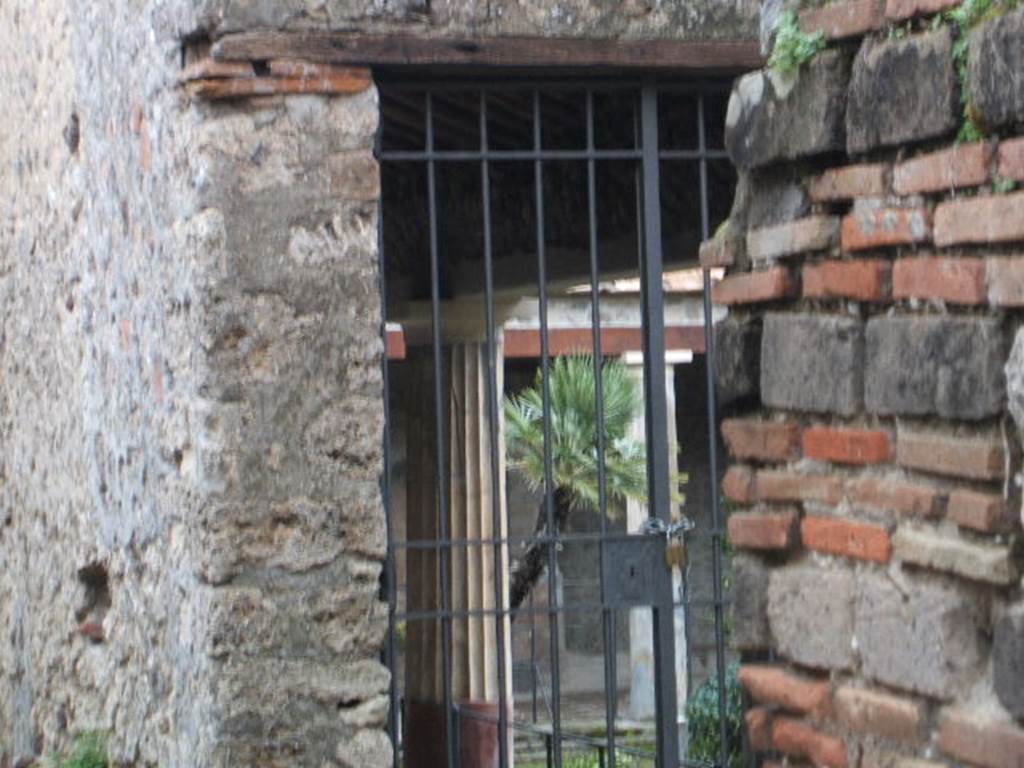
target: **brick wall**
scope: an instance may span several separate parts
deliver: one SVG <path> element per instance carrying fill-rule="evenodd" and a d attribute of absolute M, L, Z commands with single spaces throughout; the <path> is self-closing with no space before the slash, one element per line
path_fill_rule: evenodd
<path fill-rule="evenodd" d="M 800 12 L 803 29 L 824 31 L 829 47 L 802 68 L 796 80 L 765 70 L 737 81 L 728 113 L 727 143 L 742 178 L 729 225 L 701 249 L 704 263 L 729 267 L 713 296 L 731 315 L 718 329 L 719 387 L 744 405 L 721 425 L 731 459 L 722 490 L 737 508 L 728 521 L 729 537 L 737 551 L 733 638 L 745 657 L 740 676 L 750 704 L 746 718 L 748 743 L 765 757 L 819 765 L 909 768 L 959 764 L 1004 768 L 1024 766 L 1024 620 L 1020 503 L 1014 477 L 1020 466 L 1020 440 L 1007 403 L 1017 404 L 1024 331 L 1011 357 L 1024 312 L 1024 138 L 1017 137 L 1024 122 L 1024 9 L 997 17 L 966 33 L 936 14 L 951 2 L 856 0 Z M 962 116 L 961 95 L 988 136 L 982 141 L 956 143 Z M 970 39 L 966 78 L 958 77 L 953 47 L 961 34 Z"/>

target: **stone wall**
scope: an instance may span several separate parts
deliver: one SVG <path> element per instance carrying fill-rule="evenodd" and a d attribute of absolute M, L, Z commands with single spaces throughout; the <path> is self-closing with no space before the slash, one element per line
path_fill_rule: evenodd
<path fill-rule="evenodd" d="M 377 124 L 377 95 L 365 72 L 289 79 L 287 71 L 265 92 L 214 100 L 181 85 L 184 69 L 212 36 L 257 27 L 351 29 L 424 33 L 731 38 L 751 35 L 756 11 L 751 2 L 458 4 L 179 1 L 88 4 L 17 0 L 0 5 L 0 68 L 6 83 L 0 134 L 0 621 L 0 765 L 28 765 L 88 727 L 107 731 L 115 763 L 128 766 L 374 766 L 388 764 L 391 746 L 383 732 L 388 674 L 378 659 L 386 619 L 377 595 L 385 540 L 380 490 L 382 411 L 376 240 L 378 173 L 370 150 Z"/>
<path fill-rule="evenodd" d="M 745 654 L 740 678 L 748 693 L 747 738 L 754 751 L 827 766 L 918 768 L 965 763 L 992 768 L 1019 766 L 1024 758 L 1024 665 L 1019 430 L 1024 333 L 1024 170 L 1023 11 L 1007 13 L 964 31 L 935 14 L 956 2 L 854 0 L 800 12 L 804 31 L 823 30 L 829 45 L 793 78 L 768 70 L 738 80 L 729 110 L 726 143 L 744 175 L 729 227 L 702 249 L 702 261 L 729 267 L 714 295 L 732 314 L 718 329 L 720 387 L 748 407 L 721 426 L 733 461 L 723 482 L 725 496 L 741 507 L 728 521 L 738 588 L 733 637 Z M 956 142 L 962 119 L 961 91 L 975 124 L 988 134 L 984 141 Z M 953 54 L 960 35 L 970 40 L 962 84 Z"/>

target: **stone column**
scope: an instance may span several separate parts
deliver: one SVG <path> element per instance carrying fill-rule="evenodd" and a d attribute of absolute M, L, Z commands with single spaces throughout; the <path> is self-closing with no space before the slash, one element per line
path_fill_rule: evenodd
<path fill-rule="evenodd" d="M 652 614 L 649 608 L 637 608 L 630 611 L 630 682 L 629 715 L 634 720 L 652 719 L 656 717 L 654 686 L 655 679 Z M 666 393 L 668 441 L 670 454 L 669 465 L 673 473 L 678 466 L 675 395 L 675 364 L 688 362 L 693 358 L 690 352 L 676 352 L 666 355 Z M 682 725 L 682 708 L 686 700 L 687 686 L 687 659 L 684 609 L 680 607 L 675 610 L 675 658 L 677 697 L 680 706 L 679 721 Z M 648 517 L 648 506 L 642 502 L 630 499 L 627 504 L 627 532 L 635 532 Z M 635 378 L 642 393 L 643 373 L 642 355 L 629 353 L 624 359 L 630 373 Z M 645 441 L 644 413 L 642 409 L 632 423 L 631 435 L 634 440 Z M 680 594 L 681 574 L 677 568 L 673 574 L 674 595 Z"/>
<path fill-rule="evenodd" d="M 502 608 L 508 606 L 508 549 L 503 546 L 499 563 L 491 539 L 508 537 L 505 487 L 504 437 L 501 418 L 502 364 L 497 364 L 498 424 L 491 424 L 487 395 L 487 349 L 484 343 L 468 342 L 445 347 L 445 354 L 447 454 L 445 458 L 448 487 L 448 509 L 439 510 L 433 368 L 429 354 L 415 356 L 414 395 L 419 402 L 410 418 L 407 526 L 410 540 L 441 539 L 440 514 L 446 515 L 449 540 L 482 542 L 448 549 L 449 598 L 452 612 L 492 610 L 497 606 L 495 584 L 499 567 L 503 584 Z M 418 621 L 408 625 L 405 675 L 408 712 L 405 764 L 411 768 L 426 768 L 444 764 L 445 730 L 442 625 L 440 621 Z M 504 620 L 505 658 L 498 658 L 497 623 L 493 616 L 453 616 L 451 623 L 451 685 L 453 701 L 463 710 L 496 720 L 500 693 L 498 683 L 499 664 L 504 664 L 509 717 L 511 713 L 511 627 L 507 616 Z M 442 549 L 411 549 L 408 553 L 408 607 L 411 612 L 442 610 L 441 576 L 443 564 Z M 486 768 L 497 764 L 497 729 L 492 724 L 464 716 L 457 725 L 462 766 Z M 492 429 L 497 429 L 498 465 L 491 463 Z M 498 528 L 494 524 L 494 500 L 500 505 Z"/>

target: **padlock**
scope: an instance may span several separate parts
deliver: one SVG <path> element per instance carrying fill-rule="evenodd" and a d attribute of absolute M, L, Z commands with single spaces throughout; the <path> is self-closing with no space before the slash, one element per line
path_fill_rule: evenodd
<path fill-rule="evenodd" d="M 687 562 L 687 554 L 684 540 L 680 537 L 670 537 L 666 544 L 665 553 L 666 564 L 670 569 L 674 568 L 685 569 Z"/>

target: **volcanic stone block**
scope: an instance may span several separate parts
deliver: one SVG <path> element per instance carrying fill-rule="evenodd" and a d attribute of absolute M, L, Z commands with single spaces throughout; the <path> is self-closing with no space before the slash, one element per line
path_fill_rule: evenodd
<path fill-rule="evenodd" d="M 765 316 L 761 350 L 761 396 L 765 405 L 779 408 L 852 415 L 858 411 L 862 403 L 864 349 L 862 325 L 859 320 L 843 316 L 775 313 Z"/>
<path fill-rule="evenodd" d="M 754 556 L 739 554 L 734 557 L 732 562 L 733 580 L 731 611 L 732 641 L 736 648 L 743 650 L 754 650 L 770 647 L 771 643 L 767 613 L 768 595 L 767 590 L 769 571 L 762 560 Z"/>
<path fill-rule="evenodd" d="M 996 415 L 1002 411 L 1005 389 L 1003 369 L 1004 345 L 998 320 L 988 318 L 933 316 L 929 317 L 876 317 L 868 322 L 866 336 L 866 359 L 865 402 L 869 412 L 886 415 L 920 415 L 937 414 L 946 418 L 977 420 Z"/>
<path fill-rule="evenodd" d="M 859 573 L 857 584 L 859 591 L 855 607 L 856 631 L 864 675 L 870 679 L 902 689 L 948 700 L 956 695 L 973 675 L 984 656 L 979 622 L 985 609 L 984 602 L 977 593 L 963 584 L 929 577 L 907 577 L 897 585 L 887 574 L 872 572 Z"/>
<path fill-rule="evenodd" d="M 971 34 L 968 75 L 968 98 L 972 109 L 982 123 L 990 127 L 994 127 L 1024 122 L 1024 47 L 1020 44 L 1024 36 L 1024 8 L 977 27 Z"/>
<path fill-rule="evenodd" d="M 865 40 L 854 62 L 846 118 L 847 149 L 851 155 L 880 147 L 918 141 L 951 133 L 958 125 L 957 84 L 952 55 L 952 33 L 948 27 L 937 31 L 903 40 L 878 42 L 869 38 Z"/>
<path fill-rule="evenodd" d="M 715 374 L 719 403 L 723 405 L 747 397 L 756 397 L 759 391 L 761 339 L 761 325 L 753 319 L 731 315 L 715 325 Z"/>
<path fill-rule="evenodd" d="M 854 661 L 852 645 L 854 624 L 853 601 L 855 582 L 852 572 L 845 570 L 825 570 L 809 564 L 775 569 L 770 576 L 768 590 L 768 621 L 778 650 L 781 655 L 799 664 L 820 669 L 850 669 Z"/>
<path fill-rule="evenodd" d="M 781 160 L 789 160 L 842 150 L 845 142 L 844 115 L 846 108 L 846 94 L 850 73 L 850 62 L 846 55 L 838 51 L 829 51 L 821 54 L 801 69 L 798 75 L 785 75 L 773 70 L 762 70 L 746 75 L 737 81 L 730 99 L 726 123 L 726 146 L 734 163 L 742 170 L 765 166 Z"/>
<path fill-rule="evenodd" d="M 1018 720 L 1024 720 L 1024 645 L 1024 609 L 1020 609 L 1002 617 L 995 625 L 993 655 L 995 689 L 996 693 L 1004 707 Z"/>

